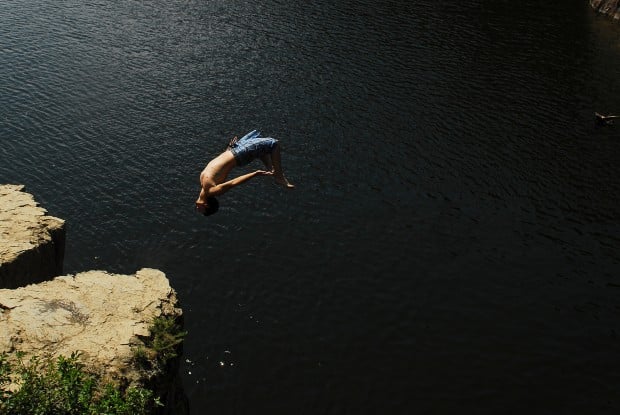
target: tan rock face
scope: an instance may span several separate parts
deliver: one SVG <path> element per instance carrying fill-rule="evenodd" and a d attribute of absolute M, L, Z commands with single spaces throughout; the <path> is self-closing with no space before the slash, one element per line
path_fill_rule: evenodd
<path fill-rule="evenodd" d="M 32 357 L 41 358 L 63 356 L 67 357 L 76 352 L 80 354 L 79 360 L 90 371 L 100 373 L 107 381 L 115 380 L 121 385 L 135 384 L 148 387 L 165 402 L 180 408 L 185 402 L 182 387 L 175 377 L 178 366 L 178 359 L 167 361 L 164 367 L 154 366 L 138 368 L 133 364 L 134 356 L 133 346 L 143 345 L 139 337 L 148 337 L 151 325 L 156 317 L 172 317 L 177 324 L 182 325 L 182 313 L 175 294 L 163 272 L 152 269 L 141 269 L 134 275 L 111 274 L 104 271 L 90 271 L 77 274 L 55 277 L 61 274 L 65 245 L 65 221 L 46 215 L 46 210 L 40 207 L 31 195 L 23 191 L 24 187 L 19 185 L 0 185 L 0 353 L 6 353 L 10 361 L 17 358 L 17 352 L 24 352 L 26 362 Z M 0 385 L 14 389 L 17 385 Z"/>
<path fill-rule="evenodd" d="M 18 185 L 0 185 L 0 288 L 13 288 L 49 279 L 62 273 L 62 268 L 65 244 L 65 222 L 61 219 L 46 215 L 47 211 L 38 205 L 33 196 L 23 191 L 24 186 Z"/>
<path fill-rule="evenodd" d="M 151 269 L 141 269 L 134 275 L 109 274 L 103 271 L 90 271 L 71 276 L 62 276 L 50 281 L 15 289 L 0 289 L 0 353 L 22 351 L 28 356 L 45 354 L 69 356 L 76 351 L 82 352 L 82 360 L 87 366 L 100 368 L 114 378 L 125 375 L 133 357 L 131 345 L 136 343 L 136 336 L 149 336 L 148 328 L 154 317 L 167 316 L 178 318 L 181 314 L 175 293 L 162 271 Z"/>

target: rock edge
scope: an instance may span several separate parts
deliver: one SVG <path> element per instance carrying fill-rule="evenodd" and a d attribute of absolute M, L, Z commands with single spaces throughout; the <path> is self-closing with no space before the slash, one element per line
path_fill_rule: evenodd
<path fill-rule="evenodd" d="M 24 185 L 0 185 L 0 288 L 14 288 L 46 280 L 58 275 L 62 274 L 65 245 L 65 221 L 55 217 L 47 215 L 47 211 L 38 205 L 33 196 L 23 191 Z"/>
<path fill-rule="evenodd" d="M 174 290 L 163 272 L 154 269 L 144 268 L 131 275 L 114 274 L 99 270 L 61 276 L 65 244 L 65 220 L 46 215 L 46 210 L 39 206 L 32 195 L 25 192 L 23 185 L 0 185 L 0 353 L 7 353 L 9 360 L 15 359 L 19 352 L 23 353 L 25 362 L 31 357 L 68 357 L 77 351 L 81 363 L 91 371 L 116 384 L 148 387 L 168 405 L 159 413 L 185 413 L 186 399 L 177 375 L 179 358 L 168 361 L 164 367 L 149 371 L 135 366 L 135 347 L 143 346 L 155 318 L 162 317 L 172 319 L 181 328 L 183 324 L 183 314 Z M 182 343 L 175 347 L 180 355 Z"/>

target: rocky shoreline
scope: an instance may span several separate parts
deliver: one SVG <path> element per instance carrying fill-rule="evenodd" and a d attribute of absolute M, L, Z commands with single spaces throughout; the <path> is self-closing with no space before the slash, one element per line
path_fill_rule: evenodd
<path fill-rule="evenodd" d="M 162 317 L 174 320 L 181 328 L 183 315 L 175 292 L 163 272 L 152 269 L 140 269 L 133 275 L 118 275 L 99 270 L 61 276 L 65 242 L 65 222 L 61 219 L 50 216 L 21 185 L 0 185 L 0 354 L 45 357 L 68 356 L 77 351 L 85 366 L 118 384 L 146 386 L 156 385 L 163 402 L 179 400 L 178 372 L 178 360 L 170 362 L 158 373 L 135 368 L 135 348 L 143 346 L 153 320 Z"/>
<path fill-rule="evenodd" d="M 593 8 L 598 12 L 609 16 L 616 20 L 620 19 L 620 0 L 590 0 L 590 4 L 592 8 Z"/>

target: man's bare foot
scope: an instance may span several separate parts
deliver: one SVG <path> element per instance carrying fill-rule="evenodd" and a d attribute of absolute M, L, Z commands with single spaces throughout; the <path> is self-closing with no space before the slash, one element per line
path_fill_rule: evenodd
<path fill-rule="evenodd" d="M 275 175 L 274 178 L 276 183 L 290 189 L 294 188 L 295 186 L 288 181 L 285 176 L 281 175 Z"/>
<path fill-rule="evenodd" d="M 231 150 L 236 143 L 237 143 L 238 139 L 237 135 L 236 137 L 235 135 L 229 142 L 226 148 L 226 150 Z"/>

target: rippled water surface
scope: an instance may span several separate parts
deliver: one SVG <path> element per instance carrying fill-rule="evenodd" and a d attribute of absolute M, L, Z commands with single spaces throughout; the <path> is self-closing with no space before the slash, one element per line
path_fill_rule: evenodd
<path fill-rule="evenodd" d="M 65 272 L 100 269 L 129 274 L 144 266 L 164 270 L 181 298 L 188 335 L 180 371 L 192 413 L 245 414 L 546 413 L 617 413 L 620 409 L 619 319 L 620 315 L 620 126 L 596 128 L 593 112 L 620 112 L 620 27 L 590 11 L 586 1 L 571 0 L 561 7 L 551 2 L 473 1 L 286 2 L 206 1 L 15 1 L 0 3 L 0 183 L 24 183 L 50 213 L 68 220 Z M 231 137 L 255 128 L 282 141 L 284 169 L 297 188 L 289 192 L 260 177 L 220 198 L 221 212 L 207 219 L 193 213 L 200 171 Z"/>

